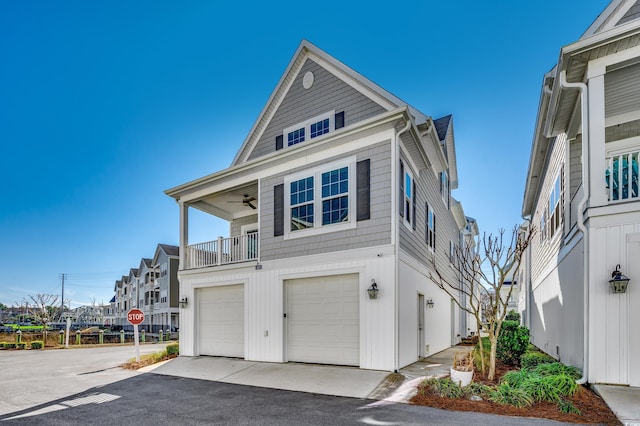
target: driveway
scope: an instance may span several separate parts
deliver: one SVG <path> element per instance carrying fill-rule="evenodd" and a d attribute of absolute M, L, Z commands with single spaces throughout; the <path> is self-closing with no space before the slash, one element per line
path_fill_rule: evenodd
<path fill-rule="evenodd" d="M 541 420 L 449 411 L 404 404 L 382 404 L 368 399 L 340 397 L 241 385 L 155 374 L 141 374 L 25 410 L 0 417 L 2 425 L 63 425 L 74 424 L 111 425 L 130 424 L 161 425 L 377 425 L 385 426 L 398 425 L 420 425 L 431 424 L 495 426 L 508 425 L 561 425 L 556 422 Z"/>
<path fill-rule="evenodd" d="M 0 415 L 21 410 L 30 407 L 76 394 L 96 387 L 132 377 L 141 373 L 120 368 L 119 366 L 136 355 L 134 345 L 46 350 L 0 351 Z M 163 351 L 167 343 L 161 344 L 140 344 L 140 354 Z"/>

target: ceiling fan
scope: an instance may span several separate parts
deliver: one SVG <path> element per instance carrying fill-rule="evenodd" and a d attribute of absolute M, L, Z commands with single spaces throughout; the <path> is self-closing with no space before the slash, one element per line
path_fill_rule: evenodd
<path fill-rule="evenodd" d="M 246 206 L 253 208 L 251 209 L 256 209 L 257 207 L 251 203 L 257 199 L 254 197 L 249 197 L 249 195 L 248 194 L 244 194 L 242 200 L 229 200 L 226 202 L 233 203 L 241 203 Z"/>

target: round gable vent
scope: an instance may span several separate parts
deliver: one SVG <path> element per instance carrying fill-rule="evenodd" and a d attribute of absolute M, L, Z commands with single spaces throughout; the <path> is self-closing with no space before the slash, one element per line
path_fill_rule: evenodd
<path fill-rule="evenodd" d="M 307 71 L 309 72 L 306 72 L 303 78 L 303 86 L 305 89 L 309 89 L 313 84 L 314 80 L 314 75 L 311 71 Z"/>

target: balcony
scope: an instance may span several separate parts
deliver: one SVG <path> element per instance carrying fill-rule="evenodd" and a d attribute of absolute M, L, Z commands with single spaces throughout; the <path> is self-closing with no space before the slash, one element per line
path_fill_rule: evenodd
<path fill-rule="evenodd" d="M 185 262 L 184 269 L 193 269 L 232 264 L 258 260 L 258 250 L 259 232 L 253 232 L 248 234 L 226 238 L 220 237 L 216 240 L 187 246 L 185 256 Z"/>
<path fill-rule="evenodd" d="M 606 159 L 606 170 L 605 174 L 608 199 L 610 202 L 633 201 L 639 199 L 639 164 L 640 149 L 612 156 Z"/>

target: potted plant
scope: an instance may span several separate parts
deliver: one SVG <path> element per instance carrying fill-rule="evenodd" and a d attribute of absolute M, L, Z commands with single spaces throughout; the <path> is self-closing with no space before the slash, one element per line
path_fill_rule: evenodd
<path fill-rule="evenodd" d="M 452 381 L 458 384 L 462 387 L 467 386 L 471 383 L 473 376 L 474 369 L 473 366 L 473 351 L 463 351 L 454 353 L 454 360 L 453 365 L 450 370 L 450 377 Z"/>

